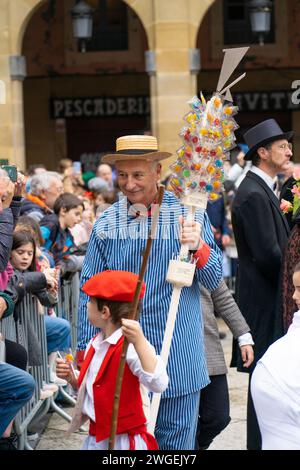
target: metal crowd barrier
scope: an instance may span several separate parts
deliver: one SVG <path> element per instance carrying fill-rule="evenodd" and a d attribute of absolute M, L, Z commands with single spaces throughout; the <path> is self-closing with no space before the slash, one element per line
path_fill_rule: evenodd
<path fill-rule="evenodd" d="M 27 440 L 27 429 L 29 425 L 40 420 L 48 411 L 50 407 L 68 421 L 71 421 L 71 417 L 57 406 L 54 400 L 57 393 L 45 399 L 41 399 L 41 390 L 45 384 L 50 383 L 50 373 L 49 369 L 44 315 L 40 313 L 38 301 L 33 295 L 27 294 L 19 306 L 19 323 L 18 327 L 12 316 L 0 320 L 0 331 L 6 339 L 20 343 L 28 352 L 28 325 L 30 324 L 38 339 L 42 352 L 42 364 L 38 366 L 28 366 L 28 372 L 34 377 L 36 384 L 34 394 L 30 401 L 20 410 L 14 420 L 14 429 L 18 437 L 18 448 L 21 449 L 33 450 Z M 57 307 L 55 308 L 57 316 L 69 320 L 71 324 L 71 338 L 72 348 L 75 352 L 76 347 L 77 333 L 77 318 L 79 291 L 79 275 L 77 272 L 70 281 L 65 281 L 59 290 L 59 299 Z M 71 397 L 60 387 L 59 388 L 63 395 L 71 404 L 75 405 L 75 400 Z"/>
<path fill-rule="evenodd" d="M 49 372 L 47 360 L 47 347 L 45 329 L 44 316 L 39 313 L 37 299 L 30 294 L 27 294 L 19 306 L 19 320 L 15 322 L 12 316 L 2 319 L 0 327 L 1 331 L 6 339 L 16 342 L 24 347 L 28 352 L 28 325 L 31 324 L 33 330 L 37 336 L 40 345 L 42 350 L 42 365 L 38 366 L 28 366 L 28 372 L 35 378 L 36 385 L 34 393 L 31 399 L 18 413 L 14 420 L 14 429 L 18 437 L 18 449 L 29 449 L 30 447 L 27 441 L 27 428 L 29 424 L 38 413 L 42 406 L 47 412 L 50 404 L 49 400 L 41 400 L 40 396 L 40 392 L 45 382 L 49 382 Z"/>
<path fill-rule="evenodd" d="M 69 321 L 71 326 L 71 349 L 75 352 L 77 345 L 77 339 L 78 307 L 80 287 L 80 275 L 77 271 L 70 280 L 63 280 L 61 287 L 58 294 L 58 303 L 55 309 L 57 316 L 65 319 Z"/>

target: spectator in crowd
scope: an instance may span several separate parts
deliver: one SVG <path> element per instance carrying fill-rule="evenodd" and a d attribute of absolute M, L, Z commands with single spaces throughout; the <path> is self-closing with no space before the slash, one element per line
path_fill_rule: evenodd
<path fill-rule="evenodd" d="M 97 191 L 93 192 L 94 200 L 94 205 L 96 218 L 98 218 L 101 214 L 103 212 L 118 200 L 118 194 L 117 190 L 112 190 L 114 191 L 103 191 L 99 192 Z"/>
<path fill-rule="evenodd" d="M 29 231 L 32 235 L 35 241 L 36 247 L 36 251 L 37 269 L 40 271 L 44 271 L 44 269 L 53 269 L 55 266 L 54 259 L 51 253 L 43 246 L 44 242 L 39 224 L 36 220 L 29 216 L 21 216 L 18 220 L 14 231 Z"/>
<path fill-rule="evenodd" d="M 172 342 L 168 366 L 170 385 L 161 400 L 156 427 L 156 438 L 161 449 L 194 449 L 199 405 L 200 392 L 209 382 L 205 359 L 202 329 L 202 316 L 199 312 L 199 282 L 211 290 L 217 287 L 221 279 L 221 253 L 214 241 L 207 214 L 197 212 L 195 222 L 185 221 L 186 212 L 174 195 L 169 192 L 165 192 L 156 234 L 145 276 L 147 286 L 141 318 L 141 324 L 146 336 L 159 354 L 161 349 L 172 292 L 172 287 L 165 279 L 168 265 L 173 253 L 180 252 L 180 243 L 187 244 L 198 260 L 196 272 L 192 287 L 183 289 Z M 117 141 L 117 153 L 103 157 L 102 161 L 115 164 L 118 175 L 118 184 L 125 197 L 122 198 L 103 213 L 94 226 L 83 266 L 81 281 L 82 285 L 95 274 L 110 269 L 127 270 L 138 273 L 141 263 L 140 253 L 144 251 L 146 242 L 145 235 L 151 225 L 151 206 L 156 200 L 161 169 L 160 160 L 170 157 L 170 153 L 158 151 L 155 136 L 121 136 Z M 87 295 L 81 292 L 79 301 L 78 352 L 77 357 L 79 363 L 88 341 L 93 337 L 97 330 L 89 325 L 86 311 Z M 200 222 L 203 222 L 202 239 L 200 235 Z M 144 207 L 142 216 L 140 207 Z M 146 147 L 149 151 L 143 152 Z"/>
<path fill-rule="evenodd" d="M 32 376 L 28 372 L 6 363 L 0 361 L 0 438 L 4 435 L 5 432 L 11 422 L 23 406 L 30 400 L 33 395 L 35 387 L 35 382 Z M 0 447 L 1 449 L 14 450 L 9 444 L 9 441 L 4 442 L 0 439 Z"/>
<path fill-rule="evenodd" d="M 45 248 L 51 252 L 56 266 L 61 266 L 64 270 L 68 270 L 66 264 L 68 264 L 68 259 L 76 249 L 73 237 L 70 231 L 75 225 L 81 221 L 83 211 L 84 207 L 82 202 L 76 195 L 69 193 L 64 193 L 59 196 L 55 202 L 53 209 L 54 213 L 46 216 L 40 221 L 41 231 Z M 77 270 L 81 269 L 82 259 L 77 258 L 80 265 Z"/>
<path fill-rule="evenodd" d="M 300 261 L 300 210 L 299 208 L 293 218 L 294 226 L 290 234 L 284 255 L 283 266 L 282 300 L 283 314 L 283 320 L 284 332 L 286 333 L 293 320 L 293 316 L 296 306 L 293 296 L 294 289 L 293 282 L 294 265 Z"/>
<path fill-rule="evenodd" d="M 12 420 L 23 406 L 29 401 L 33 394 L 35 386 L 35 382 L 31 375 L 25 371 L 27 363 L 27 354 L 25 349 L 21 346 L 11 341 L 5 339 L 5 357 L 6 363 L 0 361 L 0 450 L 16 450 L 11 441 L 10 437 Z M 12 314 L 14 310 L 14 304 L 13 293 L 7 290 L 7 284 L 13 272 L 12 266 L 9 266 L 9 259 L 13 238 L 13 229 L 18 217 L 21 205 L 21 195 L 25 182 L 19 174 L 17 184 L 12 183 L 4 170 L 0 169 L 0 290 L 0 319 L 8 316 Z"/>
<path fill-rule="evenodd" d="M 102 178 L 97 176 L 97 177 L 90 179 L 88 183 L 88 189 L 93 192 L 96 192 L 100 193 L 104 191 L 108 191 L 109 190 L 109 186 L 107 182 Z"/>
<path fill-rule="evenodd" d="M 105 163 L 102 163 L 98 166 L 97 171 L 97 177 L 99 177 L 103 179 L 103 180 L 107 182 L 109 191 L 114 189 L 114 185 L 113 174 L 112 169 L 110 165 Z"/>
<path fill-rule="evenodd" d="M 27 172 L 26 172 L 29 177 L 40 174 L 47 171 L 47 170 L 44 164 L 33 164 L 28 167 Z"/>
<path fill-rule="evenodd" d="M 46 307 L 53 307 L 57 302 L 57 297 L 58 281 L 54 272 L 49 271 L 40 272 L 36 270 L 35 241 L 33 237 L 29 231 L 22 232 L 18 231 L 14 233 L 11 255 L 11 263 L 14 268 L 14 274 L 9 282 L 9 286 L 16 287 L 22 283 L 25 292 L 16 299 L 15 314 L 14 313 L 19 338 L 22 342 L 23 327 L 20 321 L 18 307 L 23 297 L 26 293 L 31 293 L 36 296 L 42 305 Z M 66 385 L 66 382 L 62 381 L 55 376 L 55 365 L 56 355 L 58 350 L 67 350 L 70 346 L 70 323 L 65 319 L 44 315 L 47 340 L 48 357 L 50 368 L 50 381 L 54 382 L 58 385 Z M 30 327 L 30 323 L 27 323 L 27 331 L 29 347 L 29 365 L 40 365 L 41 357 L 41 351 L 35 333 Z"/>
<path fill-rule="evenodd" d="M 249 327 L 246 322 L 232 296 L 232 295 L 223 279 L 219 286 L 211 292 L 200 285 L 201 300 L 204 324 L 204 333 L 206 357 L 210 380 L 210 383 L 201 391 L 200 400 L 198 426 L 196 447 L 200 450 L 204 450 L 208 448 L 214 439 L 230 422 L 230 412 L 228 386 L 226 377 L 227 371 L 224 355 L 220 339 L 216 316 L 221 317 L 225 322 L 233 334 L 238 340 L 244 367 L 248 368 L 251 364 L 253 360 L 253 342 Z"/>
<path fill-rule="evenodd" d="M 86 246 L 89 241 L 95 219 L 94 210 L 93 205 L 88 198 L 83 198 L 82 202 L 84 209 L 82 213 L 82 220 L 73 227 L 69 229 L 74 239 L 75 246 L 81 247 Z"/>
<path fill-rule="evenodd" d="M 26 173 L 27 175 L 27 177 L 25 189 L 26 193 L 30 193 L 30 188 L 31 180 L 34 175 L 37 175 L 47 171 L 45 166 L 42 164 L 34 164 L 29 166 Z"/>
<path fill-rule="evenodd" d="M 231 235 L 227 221 L 225 207 L 224 198 L 223 193 L 219 198 L 214 201 L 208 201 L 207 208 L 207 213 L 212 226 L 213 231 L 216 243 L 222 251 L 230 244 L 231 239 L 230 235 Z"/>
<path fill-rule="evenodd" d="M 55 172 L 47 171 L 32 177 L 30 184 L 30 193 L 26 193 L 25 197 L 22 202 L 21 215 L 29 215 L 39 222 L 45 215 L 53 212 L 54 203 L 57 198 L 63 191 L 63 186 L 61 176 Z"/>
<path fill-rule="evenodd" d="M 72 174 L 72 170 L 73 162 L 71 159 L 67 158 L 62 158 L 64 159 L 60 159 L 58 165 L 58 172 L 63 176 L 69 176 Z"/>
<path fill-rule="evenodd" d="M 79 398 L 73 425 L 70 430 L 76 430 L 78 422 L 77 414 L 83 419 L 82 412 L 90 421 L 89 435 L 83 446 L 83 450 L 107 450 L 114 398 L 114 386 L 125 337 L 130 344 L 126 356 L 126 362 L 120 397 L 120 405 L 115 445 L 114 450 L 157 450 L 157 444 L 153 436 L 147 431 L 145 414 L 143 410 L 140 383 L 150 391 L 160 393 L 166 389 L 168 384 L 168 378 L 165 365 L 159 356 L 157 356 L 154 348 L 146 339 L 138 322 L 128 318 L 137 285 L 138 276 L 132 272 L 108 270 L 95 275 L 84 284 L 83 290 L 90 299 L 88 303 L 88 314 L 89 320 L 96 328 L 101 328 L 101 332 L 91 341 L 86 350 L 86 355 L 78 381 L 73 374 L 69 364 L 59 361 L 57 365 L 57 372 L 59 376 L 71 381 L 74 387 L 84 383 L 81 387 L 84 397 L 81 403 Z M 140 300 L 144 297 L 145 287 L 144 282 L 141 287 Z"/>
<path fill-rule="evenodd" d="M 249 148 L 246 144 L 240 143 L 236 145 L 238 145 L 238 152 L 236 157 L 236 161 L 231 167 L 228 172 L 227 179 L 228 181 L 232 181 L 234 184 L 235 190 L 237 190 L 239 186 L 252 166 L 252 161 L 246 161 L 244 157 L 248 153 Z"/>
<path fill-rule="evenodd" d="M 289 227 L 279 208 L 279 202 L 274 192 L 274 184 L 277 173 L 284 171 L 289 164 L 292 153 L 289 142 L 293 134 L 292 132 L 283 132 L 274 119 L 268 119 L 249 129 L 244 135 L 249 150 L 245 157 L 245 161 L 252 161 L 252 167 L 239 187 L 233 203 L 232 212 L 232 221 L 235 239 L 238 252 L 237 297 L 237 302 L 253 334 L 255 360 L 248 370 L 250 374 L 249 378 L 251 383 L 251 374 L 257 360 L 261 358 L 271 343 L 283 334 L 281 303 L 281 274 L 283 255 L 287 243 L 289 232 Z M 249 387 L 247 418 L 247 449 L 252 450 L 261 450 L 261 438 Z M 239 357 L 238 369 L 243 370 L 242 364 Z"/>
<path fill-rule="evenodd" d="M 262 450 L 300 450 L 300 325 L 300 262 L 294 267 L 293 280 L 294 290 L 293 299 L 296 304 L 296 310 L 291 324 L 286 334 L 271 345 L 256 365 L 251 382 L 251 391 L 262 437 Z"/>
<path fill-rule="evenodd" d="M 297 182 L 294 175 L 300 171 L 300 165 L 298 164 L 294 164 L 289 167 L 289 169 L 288 173 L 292 172 L 284 181 L 282 186 L 281 189 L 279 197 L 280 202 L 283 200 L 293 203 L 294 195 L 292 191 L 293 187 L 296 183 Z M 295 218 L 293 216 L 293 211 L 289 211 L 285 213 L 284 214 L 291 230 L 295 225 L 297 223 Z"/>

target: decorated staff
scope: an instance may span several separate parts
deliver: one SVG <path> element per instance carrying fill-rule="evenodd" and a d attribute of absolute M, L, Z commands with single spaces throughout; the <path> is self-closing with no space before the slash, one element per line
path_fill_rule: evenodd
<path fill-rule="evenodd" d="M 180 135 L 184 143 L 177 151 L 178 158 L 175 163 L 171 165 L 172 174 L 169 184 L 174 193 L 180 198 L 182 204 L 188 208 L 187 217 L 188 222 L 194 220 L 196 208 L 205 211 L 208 199 L 213 200 L 218 198 L 223 188 L 224 174 L 223 164 L 229 157 L 230 150 L 235 147 L 235 140 L 234 131 L 238 126 L 233 117 L 239 108 L 229 103 L 232 99 L 229 88 L 243 78 L 245 73 L 221 91 L 222 88 L 242 58 L 249 48 L 236 48 L 226 50 L 217 90 L 207 103 L 201 93 L 199 100 L 196 96 L 189 102 L 191 110 L 185 117 L 186 125 L 182 128 Z M 181 246 L 180 252 L 177 258 L 170 261 L 166 280 L 174 285 L 161 353 L 162 360 L 167 364 L 175 324 L 177 311 L 182 287 L 188 287 L 192 285 L 196 266 L 195 261 L 189 254 L 189 248 L 187 244 Z M 161 394 L 154 394 L 151 405 L 151 415 L 150 432 L 154 432 Z"/>

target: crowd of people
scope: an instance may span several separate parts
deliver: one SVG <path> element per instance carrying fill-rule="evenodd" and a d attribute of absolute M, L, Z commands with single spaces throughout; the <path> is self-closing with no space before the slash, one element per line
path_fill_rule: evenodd
<path fill-rule="evenodd" d="M 297 396 L 297 359 L 286 370 L 284 357 L 298 352 L 297 337 L 299 326 L 299 284 L 299 213 L 287 218 L 280 208 L 280 200 L 291 192 L 294 184 L 291 141 L 292 133 L 282 131 L 275 120 L 269 119 L 249 129 L 226 165 L 224 191 L 216 201 L 208 202 L 207 211 L 196 211 L 195 220 L 190 220 L 184 207 L 171 191 L 165 191 L 140 298 L 140 320 L 128 319 L 155 206 L 161 177 L 161 161 L 172 154 L 159 151 L 156 138 L 152 136 L 125 136 L 118 139 L 116 152 L 103 157 L 96 172 L 82 172 L 79 164 L 68 159 L 61 160 L 58 171 L 48 171 L 43 164 L 33 165 L 13 183 L 4 169 L 0 169 L 0 319 L 13 315 L 17 334 L 17 342 L 4 339 L 6 356 L 0 360 L 0 448 L 13 432 L 13 419 L 33 394 L 35 384 L 26 367 L 41 364 L 41 351 L 34 330 L 27 334 L 31 349 L 25 350 L 23 326 L 18 313 L 23 298 L 28 292 L 36 296 L 44 313 L 50 380 L 39 393 L 47 395 L 47 387 L 73 385 L 78 400 L 70 430 L 76 430 L 87 418 L 91 425 L 83 449 L 107 449 L 116 376 L 124 337 L 130 344 L 126 357 L 125 373 L 121 391 L 116 446 L 120 449 L 207 450 L 213 440 L 230 422 L 230 408 L 225 359 L 219 334 L 217 317 L 224 319 L 235 339 L 232 362 L 240 371 L 250 373 L 247 412 L 247 446 L 248 450 L 271 449 L 300 449 L 297 427 L 299 419 Z M 196 268 L 192 285 L 182 289 L 167 365 L 160 357 L 172 293 L 172 285 L 165 280 L 169 262 L 182 245 L 186 245 Z M 59 287 L 76 272 L 81 272 L 78 319 L 77 370 L 57 356 L 57 352 L 70 349 L 70 323 L 55 314 Z M 154 436 L 148 430 L 149 418 L 147 414 L 151 392 L 162 394 Z M 269 417 L 275 395 L 278 402 L 278 419 Z M 225 283 L 226 278 L 236 278 L 236 291 L 232 292 Z M 278 437 L 278 421 L 287 431 Z M 288 410 L 284 404 L 286 399 L 294 401 Z"/>

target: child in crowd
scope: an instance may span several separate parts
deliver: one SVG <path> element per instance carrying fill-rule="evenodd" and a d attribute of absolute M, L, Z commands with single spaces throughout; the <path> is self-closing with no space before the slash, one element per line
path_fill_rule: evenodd
<path fill-rule="evenodd" d="M 251 392 L 262 437 L 262 450 L 300 450 L 300 262 L 295 266 L 293 277 L 294 291 L 293 298 L 299 310 L 294 314 L 293 321 L 285 335 L 271 345 L 259 361 L 253 373 L 251 384 Z"/>
<path fill-rule="evenodd" d="M 41 220 L 41 231 L 44 242 L 44 247 L 52 253 L 54 260 L 56 266 L 61 266 L 64 271 L 70 270 L 75 271 L 80 270 L 83 262 L 83 257 L 78 256 L 76 259 L 72 253 L 77 249 L 72 235 L 69 229 L 73 227 L 81 221 L 83 209 L 84 209 L 82 201 L 76 196 L 70 193 L 64 193 L 57 198 L 53 207 L 54 213 L 46 216 Z M 76 264 L 76 270 L 70 267 Z"/>
<path fill-rule="evenodd" d="M 107 191 L 109 190 L 99 192 L 95 191 L 93 191 L 94 203 L 95 213 L 97 219 L 102 213 L 103 212 L 118 200 L 118 193 L 116 189 L 112 190 Z"/>
<path fill-rule="evenodd" d="M 75 245 L 86 251 L 86 246 L 89 240 L 93 227 L 94 221 L 95 223 L 95 218 L 93 208 L 91 201 L 87 198 L 83 198 L 82 201 L 84 208 L 82 215 L 82 221 L 74 226 L 70 231 L 74 239 Z"/>
<path fill-rule="evenodd" d="M 14 269 L 14 273 L 9 282 L 9 286 L 13 287 L 18 291 L 18 285 L 22 282 L 25 293 L 30 293 L 36 296 L 42 305 L 48 307 L 53 307 L 57 302 L 57 294 L 58 282 L 55 276 L 49 272 L 45 273 L 37 271 L 36 258 L 35 252 L 36 248 L 35 240 L 29 231 L 15 231 L 13 237 L 13 243 L 11 252 L 10 261 Z M 50 381 L 54 382 L 58 385 L 66 385 L 66 382 L 55 376 L 55 363 L 57 350 L 67 350 L 70 346 L 70 323 L 65 319 L 44 315 L 47 341 L 48 357 L 50 369 Z M 31 340 L 29 355 L 29 365 L 38 365 L 38 357 L 41 353 L 39 347 L 36 336 L 29 322 L 27 328 L 28 340 Z M 16 301 L 16 305 L 14 313 L 19 336 L 22 342 L 23 327 L 20 321 L 18 309 L 19 304 L 23 297 L 20 296 Z"/>
<path fill-rule="evenodd" d="M 138 322 L 133 320 L 126 319 L 130 312 L 138 278 L 136 274 L 124 271 L 105 271 L 95 275 L 85 283 L 82 289 L 90 298 L 88 305 L 89 321 L 96 327 L 101 328 L 101 332 L 92 339 L 87 347 L 83 364 L 78 379 L 74 375 L 70 365 L 58 358 L 57 363 L 57 375 L 69 381 L 74 388 L 80 387 L 73 420 L 69 431 L 75 431 L 86 419 L 90 419 L 89 435 L 84 443 L 83 450 L 107 450 L 109 437 L 117 372 L 125 336 L 129 342 L 124 375 L 120 397 L 120 404 L 115 449 L 129 450 L 158 449 L 155 438 L 147 432 L 145 415 L 143 411 L 140 384 L 144 385 L 149 391 L 161 393 L 167 388 L 168 380 L 165 365 L 145 337 Z M 145 284 L 143 284 L 140 299 L 144 296 Z"/>
<path fill-rule="evenodd" d="M 36 256 L 37 270 L 44 272 L 46 276 L 49 269 L 51 269 L 50 273 L 53 272 L 53 268 L 55 268 L 54 260 L 52 255 L 49 251 L 44 248 L 44 242 L 38 222 L 36 220 L 29 216 L 24 215 L 24 216 L 19 217 L 14 231 L 28 231 L 32 234 L 35 241 L 36 246 L 36 250 L 35 252 Z"/>

